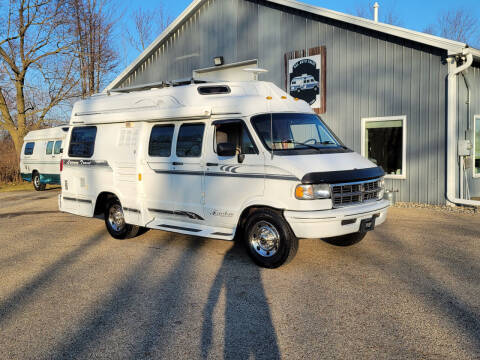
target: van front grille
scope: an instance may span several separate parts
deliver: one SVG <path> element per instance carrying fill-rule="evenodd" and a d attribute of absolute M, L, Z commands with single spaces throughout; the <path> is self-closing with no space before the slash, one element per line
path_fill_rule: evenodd
<path fill-rule="evenodd" d="M 377 200 L 378 193 L 381 191 L 379 184 L 380 179 L 351 183 L 337 184 L 331 185 L 332 195 L 333 207 L 339 207 L 358 204 L 373 200 Z"/>

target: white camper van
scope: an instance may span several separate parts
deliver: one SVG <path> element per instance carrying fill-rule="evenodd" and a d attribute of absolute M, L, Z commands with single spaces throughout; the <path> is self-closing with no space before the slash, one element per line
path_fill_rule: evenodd
<path fill-rule="evenodd" d="M 20 171 L 22 179 L 33 183 L 35 190 L 39 191 L 44 190 L 47 184 L 60 184 L 60 164 L 61 154 L 63 147 L 63 143 L 68 131 L 68 126 L 62 126 L 58 127 L 50 128 L 40 130 L 30 131 L 25 137 L 20 159 Z"/>
<path fill-rule="evenodd" d="M 74 106 L 66 143 L 61 176 L 62 192 L 59 196 L 59 206 L 62 211 L 89 217 L 98 216 L 104 217 L 107 229 L 114 238 L 120 239 L 135 236 L 143 227 L 231 241 L 237 233 L 245 240 L 249 254 L 258 265 L 271 268 L 280 266 L 293 258 L 298 246 L 298 238 L 330 238 L 331 242 L 345 246 L 360 241 L 368 231 L 385 221 L 388 203 L 383 197 L 384 187 L 383 170 L 343 145 L 305 102 L 296 100 L 274 85 L 265 81 L 194 84 L 139 91 L 129 88 L 79 101 Z"/>

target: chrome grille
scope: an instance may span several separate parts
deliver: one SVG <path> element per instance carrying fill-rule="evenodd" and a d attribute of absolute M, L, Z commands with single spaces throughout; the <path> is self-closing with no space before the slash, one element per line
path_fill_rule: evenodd
<path fill-rule="evenodd" d="M 360 182 L 350 183 L 337 184 L 331 185 L 333 206 L 335 207 L 339 207 L 363 203 L 367 201 L 376 200 L 380 190 L 379 183 L 380 179 L 376 179 L 374 180 L 364 181 Z"/>

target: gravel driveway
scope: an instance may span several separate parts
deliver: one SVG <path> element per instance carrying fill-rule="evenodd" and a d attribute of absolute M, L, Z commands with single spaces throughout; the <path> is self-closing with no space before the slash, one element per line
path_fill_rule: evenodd
<path fill-rule="evenodd" d="M 225 242 L 156 231 L 152 231 L 132 240 L 118 241 L 109 237 L 101 220 L 78 217 L 57 212 L 57 191 L 0 193 L 0 359 L 140 358 L 319 359 L 400 358 L 425 359 L 480 359 L 480 215 L 447 213 L 426 209 L 394 208 L 390 210 L 387 222 L 372 232 L 360 244 L 347 248 L 336 247 L 319 240 L 301 240 L 298 255 L 291 264 L 276 270 L 263 270 L 253 264 L 240 246 Z"/>

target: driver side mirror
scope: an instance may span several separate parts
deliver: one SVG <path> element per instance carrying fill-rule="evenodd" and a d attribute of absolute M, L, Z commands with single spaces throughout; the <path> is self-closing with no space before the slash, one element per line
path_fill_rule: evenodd
<path fill-rule="evenodd" d="M 229 143 L 220 143 L 218 144 L 217 145 L 217 152 L 219 156 L 235 156 L 236 152 L 236 148 L 233 144 Z"/>

